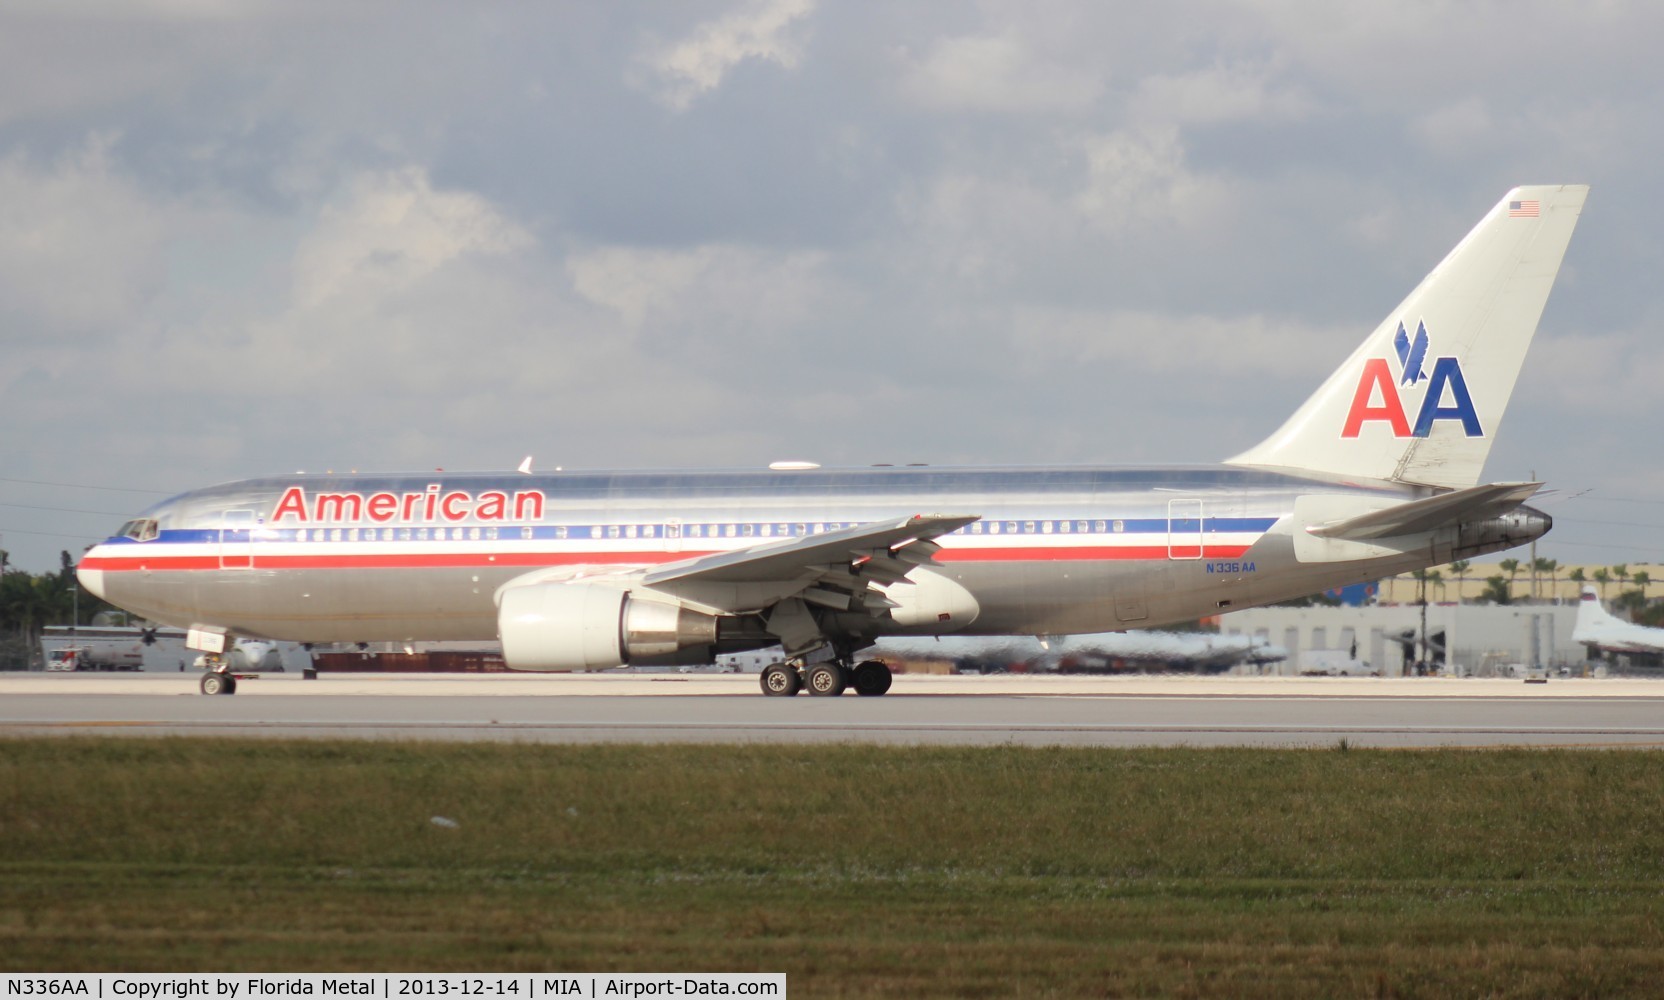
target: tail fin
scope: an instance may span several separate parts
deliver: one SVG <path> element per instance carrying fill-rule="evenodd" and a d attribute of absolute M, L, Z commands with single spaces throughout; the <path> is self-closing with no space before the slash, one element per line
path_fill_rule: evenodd
<path fill-rule="evenodd" d="M 1621 621 L 1606 610 L 1599 598 L 1596 588 L 1592 586 L 1584 586 L 1581 590 L 1579 607 L 1574 627 L 1574 633 L 1582 633 L 1589 628 Z"/>
<path fill-rule="evenodd" d="M 1476 485 L 1586 196 L 1587 185 L 1517 187 L 1508 193 L 1274 435 L 1227 461 L 1231 464 L 1459 488 Z"/>

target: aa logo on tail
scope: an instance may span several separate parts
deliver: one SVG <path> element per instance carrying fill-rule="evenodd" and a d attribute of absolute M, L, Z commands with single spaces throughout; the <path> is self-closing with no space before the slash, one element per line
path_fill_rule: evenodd
<path fill-rule="evenodd" d="M 1413 341 L 1401 320 L 1393 341 L 1401 373 L 1395 382 L 1387 358 L 1366 359 L 1342 432 L 1342 438 L 1357 438 L 1364 424 L 1375 421 L 1386 421 L 1394 438 L 1429 437 L 1436 422 L 1447 420 L 1459 421 L 1467 438 L 1484 436 L 1459 360 L 1454 357 L 1435 358 L 1431 376 L 1424 371 L 1430 340 L 1424 321 L 1419 323 Z M 1407 418 L 1403 391 L 1413 395 L 1419 388 L 1422 394 L 1413 429 Z"/>

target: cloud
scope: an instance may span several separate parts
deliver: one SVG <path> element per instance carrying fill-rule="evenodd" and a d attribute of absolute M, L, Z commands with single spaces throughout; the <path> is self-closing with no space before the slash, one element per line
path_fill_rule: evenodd
<path fill-rule="evenodd" d="M 740 63 L 749 59 L 771 62 L 785 69 L 795 69 L 802 57 L 802 42 L 798 35 L 801 22 L 814 10 L 814 0 L 757 0 L 735 12 L 698 26 L 689 36 L 679 42 L 657 47 L 639 58 L 652 77 L 657 100 L 676 111 L 686 111 L 695 101 L 718 88 L 727 74 Z"/>
<path fill-rule="evenodd" d="M 1172 223 L 1184 226 L 1220 221 L 1230 202 L 1224 181 L 1192 171 L 1187 165 L 1185 151 L 1176 127 L 1121 130 L 1082 138 L 1079 143 L 1088 164 L 1086 182 L 1074 203 L 1103 230 L 1117 232 L 1127 227 L 1156 223 Z"/>
<path fill-rule="evenodd" d="M 615 315 L 630 338 L 653 342 L 653 350 L 711 358 L 710 346 L 721 343 L 718 365 L 726 365 L 748 345 L 789 339 L 795 330 L 832 300 L 825 255 L 807 251 L 780 255 L 734 245 L 707 245 L 685 250 L 661 250 L 625 247 L 603 247 L 571 254 L 565 263 L 574 291 L 586 301 Z"/>
<path fill-rule="evenodd" d="M 482 198 L 469 192 L 435 191 L 424 169 L 408 167 L 395 171 L 361 175 L 353 181 L 345 199 L 325 207 L 295 252 L 294 273 L 297 304 L 308 308 L 338 294 L 383 295 L 418 282 L 449 261 L 464 255 L 504 255 L 529 247 L 534 241 L 524 229 L 512 223 Z"/>
<path fill-rule="evenodd" d="M 1224 122 L 1297 120 L 1315 111 L 1316 101 L 1294 88 L 1275 84 L 1275 67 L 1242 63 L 1220 64 L 1180 73 L 1158 73 L 1142 78 L 1129 101 L 1128 113 L 1133 120 L 1154 125 L 1214 124 Z"/>
<path fill-rule="evenodd" d="M 933 110 L 992 112 L 1013 114 L 1081 112 L 1091 108 L 1103 92 L 1103 83 L 1093 68 L 1053 62 L 1034 52 L 1024 40 L 1014 34 L 952 37 L 935 43 L 922 60 L 910 65 L 901 80 L 901 91 L 914 105 Z"/>
<path fill-rule="evenodd" d="M 38 163 L 16 152 L 0 161 L 0 314 L 11 317 L 0 340 L 39 340 L 49 332 L 82 334 L 116 329 L 128 322 L 157 291 L 165 276 L 166 262 L 161 250 L 170 205 L 160 203 L 111 167 L 110 149 L 116 136 L 103 134 L 89 137 L 84 144 L 49 163 Z"/>
<path fill-rule="evenodd" d="M 1313 387 L 1349 354 L 1369 330 L 1314 326 L 1295 317 L 1276 317 L 1257 314 L 1230 317 L 1120 309 L 1097 310 L 1026 305 L 1015 312 L 1010 333 L 1012 355 L 1041 373 L 1067 365 L 1111 365 L 1126 370 L 1154 374 L 1163 379 L 1191 377 L 1267 377 L 1311 382 Z"/>

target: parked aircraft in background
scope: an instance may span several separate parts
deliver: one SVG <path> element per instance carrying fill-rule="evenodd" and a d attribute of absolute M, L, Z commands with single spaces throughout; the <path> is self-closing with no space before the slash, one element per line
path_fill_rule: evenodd
<path fill-rule="evenodd" d="M 286 476 L 237 482 L 182 494 L 145 511 L 81 560 L 79 576 L 86 589 L 151 620 L 182 626 L 226 680 L 222 655 L 234 637 L 330 642 L 501 639 L 505 661 L 513 669 L 565 671 L 710 662 L 718 654 L 781 644 L 785 659 L 760 675 L 766 694 L 884 694 L 892 680 L 886 665 L 857 655 L 883 636 L 1078 634 L 1162 626 L 1511 548 L 1545 534 L 1551 519 L 1523 504 L 1542 484 L 1480 481 L 1481 471 L 1585 198 L 1585 186 L 1536 186 L 1511 190 L 1272 436 L 1220 466 L 824 469 L 802 462 L 760 470 L 464 475 Z"/>
<path fill-rule="evenodd" d="M 1596 588 L 1586 585 L 1582 590 L 1578 612 L 1572 636 L 1573 641 L 1600 651 L 1620 653 L 1664 653 L 1664 628 L 1650 627 L 1624 621 L 1610 614 L 1601 603 Z"/>
<path fill-rule="evenodd" d="M 1001 637 L 950 636 L 923 638 L 882 638 L 871 651 L 876 657 L 909 661 L 948 660 L 961 672 L 997 672 L 1016 669 L 1031 672 L 1103 672 L 1167 670 L 1201 672 L 1220 672 L 1244 663 L 1263 664 L 1286 660 L 1289 651 L 1258 638 L 1205 632 L 1129 631 L 1045 638 L 1021 636 Z"/>

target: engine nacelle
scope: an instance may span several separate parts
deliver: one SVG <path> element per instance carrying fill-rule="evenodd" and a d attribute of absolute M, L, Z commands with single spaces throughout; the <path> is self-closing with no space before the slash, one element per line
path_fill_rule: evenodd
<path fill-rule="evenodd" d="M 665 657 L 691 647 L 716 644 L 718 618 L 654 596 L 639 596 L 614 583 L 543 583 L 511 588 L 502 592 L 499 611 L 499 631 L 506 666 L 519 670 L 566 671 L 602 670 L 626 665 L 635 660 Z"/>
<path fill-rule="evenodd" d="M 929 569 L 917 568 L 912 571 L 906 580 L 878 588 L 889 599 L 898 605 L 890 610 L 891 619 L 898 625 L 911 628 L 923 628 L 933 632 L 955 631 L 971 624 L 980 614 L 980 604 L 972 593 L 958 582 Z"/>

